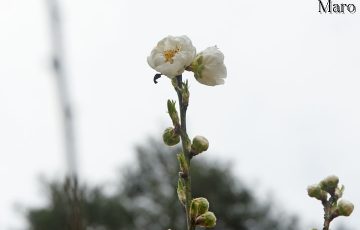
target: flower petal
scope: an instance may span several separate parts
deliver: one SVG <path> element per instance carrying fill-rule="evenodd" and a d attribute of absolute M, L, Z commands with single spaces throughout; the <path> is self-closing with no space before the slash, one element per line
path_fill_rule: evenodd
<path fill-rule="evenodd" d="M 191 41 L 187 36 L 183 35 L 178 37 L 172 36 L 168 36 L 159 41 L 156 47 L 152 51 L 150 55 L 147 59 L 148 64 L 154 69 L 167 76 L 172 79 L 175 76 L 180 75 L 184 72 L 185 68 L 191 64 L 196 54 L 196 50 Z"/>

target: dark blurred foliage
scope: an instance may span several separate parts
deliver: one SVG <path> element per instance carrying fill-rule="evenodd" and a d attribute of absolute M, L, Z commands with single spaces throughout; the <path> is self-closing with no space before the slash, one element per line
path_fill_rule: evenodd
<path fill-rule="evenodd" d="M 106 195 L 101 188 L 92 188 L 78 185 L 76 180 L 68 180 L 64 183 L 48 183 L 49 198 L 47 207 L 28 210 L 27 218 L 30 230 L 116 230 L 120 229 L 129 230 L 138 230 L 142 229 L 151 230 L 185 230 L 185 216 L 183 206 L 179 203 L 176 192 L 178 173 L 178 164 L 176 158 L 177 149 L 164 147 L 162 143 L 151 141 L 147 146 L 137 147 L 137 163 L 122 171 L 117 192 L 112 195 Z M 299 229 L 296 217 L 281 212 L 278 207 L 269 202 L 257 201 L 252 193 L 255 188 L 248 188 L 232 175 L 231 171 L 227 165 L 217 162 L 210 163 L 205 160 L 207 154 L 205 153 L 194 158 L 192 162 L 192 181 L 194 197 L 206 197 L 210 203 L 210 210 L 216 214 L 218 220 L 215 229 L 222 230 L 293 230 Z"/>

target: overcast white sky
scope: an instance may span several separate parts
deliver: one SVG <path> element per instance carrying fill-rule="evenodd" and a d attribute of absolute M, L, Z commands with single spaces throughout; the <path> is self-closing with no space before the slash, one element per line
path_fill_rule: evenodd
<path fill-rule="evenodd" d="M 359 180 L 360 124 L 360 26 L 360 11 L 352 15 L 319 15 L 317 1 L 262 0 L 254 1 L 225 0 L 221 1 L 184 1 L 173 2 L 162 0 L 145 1 L 87 0 L 63 0 L 62 5 L 65 33 L 67 65 L 75 107 L 81 178 L 93 183 L 115 181 L 117 169 L 131 160 L 134 145 L 144 143 L 149 136 L 160 136 L 163 129 L 170 124 L 166 111 L 166 99 L 177 98 L 168 79 L 162 78 L 157 86 L 151 82 L 155 72 L 146 64 L 146 58 L 157 41 L 168 35 L 188 35 L 199 51 L 215 44 L 224 52 L 228 73 L 226 84 L 218 87 L 209 87 L 198 84 L 188 73 L 191 89 L 191 102 L 188 113 L 190 135 L 202 134 L 210 140 L 210 150 L 205 157 L 233 161 L 235 172 L 255 188 L 264 197 L 269 192 L 292 213 L 299 214 L 305 222 L 319 228 L 322 216 L 322 206 L 306 195 L 306 187 L 330 174 L 337 174 L 346 187 L 345 197 L 356 204 L 352 217 L 336 219 L 336 223 L 344 221 L 354 228 L 360 224 L 360 184 Z M 39 205 L 45 201 L 38 182 L 39 175 L 54 178 L 61 177 L 65 170 L 61 136 L 61 124 L 54 77 L 49 66 L 50 46 L 47 14 L 45 0 L 2 0 L 0 4 L 0 175 L 1 186 L 0 207 L 0 229 L 23 229 L 25 223 L 20 210 L 22 206 Z"/>

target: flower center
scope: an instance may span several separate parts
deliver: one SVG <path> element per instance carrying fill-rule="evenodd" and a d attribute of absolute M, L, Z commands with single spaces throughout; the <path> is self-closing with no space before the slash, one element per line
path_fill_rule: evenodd
<path fill-rule="evenodd" d="M 176 54 L 177 53 L 181 50 L 180 49 L 179 47 L 174 48 L 176 49 L 172 49 L 163 51 L 163 55 L 165 58 L 165 62 L 169 62 L 171 65 L 173 62 L 173 58 Z"/>

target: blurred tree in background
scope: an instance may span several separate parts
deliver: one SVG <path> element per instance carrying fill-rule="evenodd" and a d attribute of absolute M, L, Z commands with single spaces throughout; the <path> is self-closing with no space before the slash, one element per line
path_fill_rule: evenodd
<path fill-rule="evenodd" d="M 163 144 L 155 141 L 150 141 L 148 145 L 136 148 L 137 158 L 137 163 L 130 166 L 122 172 L 118 190 L 112 195 L 107 195 L 99 187 L 92 188 L 78 185 L 75 180 L 67 180 L 63 183 L 56 182 L 46 185 L 49 192 L 49 198 L 47 207 L 36 209 L 28 209 L 27 218 L 30 230 L 117 230 L 121 229 L 128 230 L 138 230 L 142 229 L 151 230 L 180 230 L 185 229 L 183 206 L 178 201 L 176 189 L 178 174 L 176 155 L 180 149 L 166 148 Z M 296 217 L 287 214 L 283 215 L 272 203 L 260 202 L 255 199 L 252 189 L 246 188 L 231 172 L 227 165 L 205 162 L 200 154 L 192 163 L 193 197 L 207 197 L 211 204 L 211 208 L 216 214 L 218 220 L 215 229 L 228 230 L 292 230 L 299 229 Z"/>

